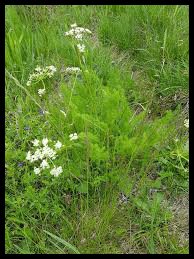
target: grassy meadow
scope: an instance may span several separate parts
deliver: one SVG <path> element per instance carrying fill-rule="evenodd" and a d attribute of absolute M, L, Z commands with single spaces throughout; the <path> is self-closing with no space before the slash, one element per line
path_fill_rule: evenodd
<path fill-rule="evenodd" d="M 185 5 L 5 5 L 5 254 L 189 254 L 189 53 L 189 6 Z"/>

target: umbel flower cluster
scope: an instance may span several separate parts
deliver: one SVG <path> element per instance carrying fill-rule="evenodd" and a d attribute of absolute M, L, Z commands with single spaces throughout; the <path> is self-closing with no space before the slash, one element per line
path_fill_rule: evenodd
<path fill-rule="evenodd" d="M 74 38 L 74 39 L 79 41 L 79 42 L 83 40 L 83 35 L 86 34 L 84 35 L 88 34 L 92 34 L 92 33 L 89 29 L 81 28 L 83 27 L 78 27 L 76 23 L 71 25 L 71 29 L 67 32 L 64 33 L 65 36 L 68 36 Z M 84 53 L 85 51 L 85 45 L 83 44 L 78 44 L 76 45 L 80 53 Z"/>
<path fill-rule="evenodd" d="M 34 147 L 38 147 L 37 148 L 34 152 L 28 151 L 27 154 L 26 158 L 29 162 L 33 163 L 34 161 L 37 165 L 38 161 L 40 162 L 39 167 L 36 167 L 35 165 L 34 170 L 35 174 L 40 174 L 42 170 L 47 169 L 45 168 L 50 168 L 48 161 L 51 161 L 53 165 L 53 161 L 57 156 L 57 151 L 63 146 L 61 142 L 59 141 L 55 142 L 55 141 L 48 140 L 47 138 L 43 138 L 42 141 L 36 139 L 32 141 Z M 54 164 L 54 166 L 50 172 L 50 174 L 56 177 L 60 174 L 62 173 L 62 168 L 61 166 L 57 167 Z M 77 133 L 73 133 L 69 135 L 70 141 L 78 139 L 78 137 Z M 48 141 L 52 142 L 52 147 L 53 145 L 54 149 L 48 146 Z M 54 141 L 54 145 L 53 143 Z"/>
<path fill-rule="evenodd" d="M 51 78 L 54 74 L 56 72 L 56 68 L 52 65 L 51 66 L 47 66 L 44 68 L 39 67 L 41 66 L 37 66 L 35 69 L 35 71 L 32 75 L 31 73 L 27 82 L 27 86 L 30 86 L 32 83 L 32 81 L 40 81 L 46 78 L 47 77 Z"/>
<path fill-rule="evenodd" d="M 72 29 L 67 32 L 64 33 L 66 37 L 67 36 L 73 37 L 78 40 L 82 40 L 83 38 L 83 34 L 92 34 L 92 33 L 89 29 L 81 28 L 83 27 L 78 27 L 76 23 L 74 24 L 72 24 L 71 27 Z"/>
<path fill-rule="evenodd" d="M 47 160 L 52 161 L 56 158 L 57 154 L 57 150 L 59 150 L 62 146 L 61 142 L 59 141 L 57 141 L 54 145 L 54 149 L 53 149 L 50 147 L 48 145 L 49 140 L 47 138 L 43 138 L 41 142 L 37 139 L 36 139 L 32 141 L 34 147 L 38 147 L 37 148 L 33 153 L 30 151 L 28 151 L 26 158 L 26 159 L 32 163 L 34 162 L 38 163 L 38 161 L 41 161 L 39 167 L 34 167 L 34 170 L 35 174 L 40 174 L 42 170 L 46 169 L 47 168 L 51 168 Z M 54 167 L 50 172 L 51 175 L 58 176 L 61 172 L 62 174 L 62 167 L 60 166 L 58 167 L 54 166 Z"/>
<path fill-rule="evenodd" d="M 76 74 L 81 72 L 80 68 L 78 67 L 67 67 L 65 70 L 66 73 L 72 74 Z"/>
<path fill-rule="evenodd" d="M 187 128 L 189 128 L 189 119 L 185 119 L 184 122 L 184 126 Z"/>

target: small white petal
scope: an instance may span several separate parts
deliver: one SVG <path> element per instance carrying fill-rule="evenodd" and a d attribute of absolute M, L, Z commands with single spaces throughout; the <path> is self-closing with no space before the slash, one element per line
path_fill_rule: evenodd
<path fill-rule="evenodd" d="M 56 145 L 55 143 L 55 148 L 59 149 L 59 147 L 60 149 L 62 145 L 60 141 L 57 141 Z"/>
<path fill-rule="evenodd" d="M 26 157 L 26 159 L 30 161 L 31 159 L 31 152 L 29 150 Z"/>
<path fill-rule="evenodd" d="M 77 133 L 74 133 L 69 135 L 70 139 L 70 140 L 74 140 L 78 139 L 78 137 Z"/>
<path fill-rule="evenodd" d="M 71 25 L 72 29 L 74 27 L 77 27 L 77 24 L 75 23 Z"/>
<path fill-rule="evenodd" d="M 35 174 L 40 174 L 40 171 L 42 171 L 38 168 L 34 167 L 34 170 Z"/>
<path fill-rule="evenodd" d="M 38 93 L 40 97 L 44 94 L 45 94 L 46 90 L 47 89 L 40 89 L 39 88 Z"/>
<path fill-rule="evenodd" d="M 184 122 L 184 126 L 187 128 L 189 128 L 189 119 L 185 119 Z"/>
<path fill-rule="evenodd" d="M 50 167 L 45 158 L 40 165 L 40 167 L 44 168 L 42 169 L 46 168 L 49 168 Z"/>
<path fill-rule="evenodd" d="M 45 147 L 46 146 L 48 142 L 48 139 L 47 138 L 43 138 L 42 143 Z"/>

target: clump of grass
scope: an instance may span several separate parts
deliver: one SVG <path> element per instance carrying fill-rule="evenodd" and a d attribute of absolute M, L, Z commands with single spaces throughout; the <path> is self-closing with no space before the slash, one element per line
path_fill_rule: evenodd
<path fill-rule="evenodd" d="M 149 78 L 149 80 L 158 82 L 160 87 L 158 90 L 164 95 L 166 95 L 175 90 L 174 88 L 181 90 L 188 89 L 188 53 L 189 49 L 188 40 L 189 35 L 188 26 L 188 13 L 189 11 L 188 6 L 182 5 L 183 6 L 155 5 L 151 6 L 143 5 L 136 6 L 130 5 L 122 9 L 118 7 L 107 6 L 107 8 L 113 15 L 105 16 L 101 19 L 98 31 L 103 42 L 110 45 L 114 43 L 122 50 L 128 50 L 130 54 L 130 63 L 134 63 L 133 70 L 143 70 Z M 112 11 L 114 7 L 118 12 Z"/>

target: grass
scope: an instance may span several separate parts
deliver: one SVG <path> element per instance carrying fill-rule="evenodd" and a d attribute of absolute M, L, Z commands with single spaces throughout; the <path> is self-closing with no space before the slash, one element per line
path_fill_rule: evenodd
<path fill-rule="evenodd" d="M 67 253 L 114 254 L 189 254 L 188 228 L 189 158 L 189 131 L 184 122 L 189 118 L 189 9 L 187 5 L 15 5 L 5 5 L 5 220 L 5 254 L 62 254 Z M 52 176 L 49 169 L 44 169 L 40 175 L 34 174 L 34 165 L 26 160 L 27 152 L 33 148 L 31 140 L 47 138 L 51 141 L 60 141 L 63 145 L 56 158 L 52 163 L 63 168 L 63 172 L 57 177 Z M 76 41 L 63 35 L 75 23 L 81 27 L 89 29 L 92 33 L 84 39 L 85 51 L 82 55 L 76 47 Z M 57 68 L 54 75 L 29 86 L 25 85 L 37 66 L 44 68 L 52 65 Z M 79 67 L 82 73 L 70 76 L 66 71 L 66 67 Z M 78 139 L 70 141 L 69 134 L 78 133 Z M 45 87 L 46 92 L 42 97 L 38 95 L 38 90 Z"/>

